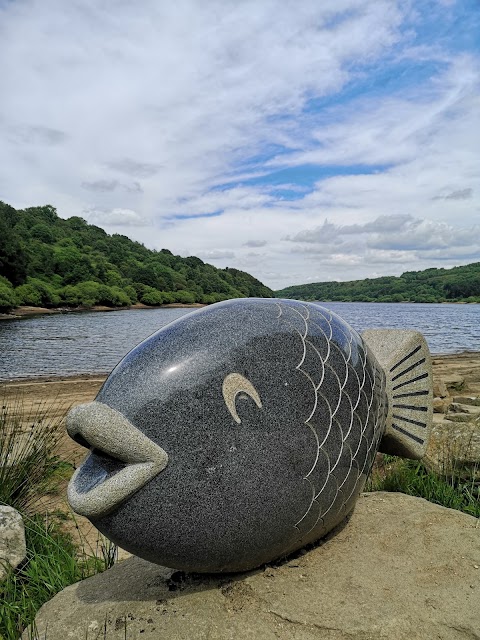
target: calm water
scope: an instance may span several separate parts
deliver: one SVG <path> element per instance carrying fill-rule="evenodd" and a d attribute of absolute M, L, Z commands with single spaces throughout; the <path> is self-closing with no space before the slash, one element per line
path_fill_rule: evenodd
<path fill-rule="evenodd" d="M 78 313 L 39 316 L 15 320 L 0 321 L 0 380 L 45 376 L 66 376 L 81 373 L 107 373 L 134 346 L 161 327 L 192 310 L 188 309 L 147 309 L 132 311 Z M 480 305 L 358 303 L 323 303 L 337 313 L 359 331 L 368 328 L 395 328 L 416 329 L 424 334 L 433 353 L 459 352 L 465 350 L 480 351 Z"/>

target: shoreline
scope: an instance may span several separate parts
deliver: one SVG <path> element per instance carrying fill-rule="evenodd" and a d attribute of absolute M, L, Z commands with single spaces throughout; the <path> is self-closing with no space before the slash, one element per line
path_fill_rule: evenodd
<path fill-rule="evenodd" d="M 25 387 L 34 385 L 55 384 L 61 384 L 66 385 L 70 383 L 81 382 L 89 383 L 102 382 L 107 378 L 113 368 L 109 371 L 103 371 L 53 375 L 49 375 L 29 377 L 19 377 L 7 379 L 0 379 L 0 392 L 3 387 L 16 386 L 24 386 Z M 478 360 L 480 366 L 480 351 L 463 350 L 459 352 L 441 353 L 431 353 L 433 365 L 438 364 L 433 361 L 453 361 Z"/>
<path fill-rule="evenodd" d="M 3 404 L 21 402 L 26 426 L 30 417 L 36 415 L 40 409 L 44 408 L 48 415 L 64 416 L 70 407 L 80 404 L 93 401 L 110 372 L 89 373 L 66 376 L 48 376 L 32 378 L 18 378 L 0 381 L 0 396 Z M 460 353 L 438 354 L 432 354 L 433 377 L 435 381 L 444 380 L 447 386 L 463 394 L 480 396 L 480 351 L 465 351 Z M 76 457 L 85 453 L 75 442 L 71 441 L 63 444 L 64 455 Z"/>
<path fill-rule="evenodd" d="M 66 307 L 61 307 L 49 308 L 43 307 L 21 306 L 14 309 L 8 313 L 0 313 L 0 320 L 20 319 L 40 315 L 53 315 L 74 313 L 97 312 L 108 312 L 144 309 L 177 308 L 200 308 L 208 305 L 201 303 L 171 303 L 154 306 L 145 305 L 141 303 L 137 303 L 133 305 L 120 307 L 109 307 L 100 305 L 96 305 L 92 307 L 78 307 L 74 308 Z"/>
<path fill-rule="evenodd" d="M 0 313 L 0 320 L 20 319 L 40 315 L 48 315 L 91 312 L 108 312 L 144 309 L 179 308 L 201 308 L 209 305 L 202 303 L 169 303 L 160 305 L 152 306 L 141 303 L 135 303 L 134 305 L 119 307 L 109 307 L 101 305 L 95 305 L 91 307 L 78 307 L 74 308 L 66 307 L 59 307 L 49 308 L 43 307 L 21 306 L 14 309 L 7 313 Z M 404 301 L 393 303 L 383 303 L 375 301 L 371 302 L 361 302 L 360 300 L 359 304 L 438 304 L 471 305 L 480 304 L 479 302 L 456 301 L 447 301 L 435 303 L 418 303 L 414 301 Z M 313 301 L 320 304 L 327 304 L 331 302 L 349 304 L 355 304 L 355 303 L 343 301 Z"/>
<path fill-rule="evenodd" d="M 58 425 L 60 436 L 56 453 L 60 459 L 76 468 L 85 457 L 86 449 L 67 436 L 65 428 L 65 417 L 69 409 L 79 404 L 93 402 L 108 375 L 107 373 L 92 373 L 67 376 L 45 376 L 41 378 L 28 378 L 0 381 L 0 398 L 5 406 L 10 405 L 18 415 L 21 424 L 27 433 L 38 416 L 44 414 L 46 419 Z M 480 397 L 480 351 L 464 351 L 456 354 L 433 354 L 432 358 L 434 383 L 438 384 L 443 382 L 450 390 L 449 395 L 470 395 Z M 98 537 L 98 533 L 91 523 L 80 515 L 73 520 L 67 519 L 65 526 L 73 535 L 75 540 L 88 540 L 94 550 Z M 48 495 L 38 503 L 38 510 L 50 512 L 57 510 L 69 514 L 70 509 L 66 501 L 66 490 L 68 477 L 64 478 L 55 495 Z M 434 413 L 434 422 L 443 421 L 444 413 Z"/>

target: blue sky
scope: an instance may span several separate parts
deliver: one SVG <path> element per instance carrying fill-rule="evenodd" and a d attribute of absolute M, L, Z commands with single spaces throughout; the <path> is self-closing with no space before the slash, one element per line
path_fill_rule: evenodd
<path fill-rule="evenodd" d="M 80 215 L 110 232 L 122 233 L 157 249 L 164 247 L 182 255 L 195 255 L 220 267 L 232 266 L 248 271 L 273 288 L 321 280 L 344 280 L 394 274 L 433 266 L 448 267 L 480 260 L 480 0 L 339 0 L 335 2 L 252 0 L 180 0 L 176 3 L 75 1 L 45 0 L 0 0 L 0 161 L 0 199 L 18 207 L 52 203 L 62 217 Z"/>

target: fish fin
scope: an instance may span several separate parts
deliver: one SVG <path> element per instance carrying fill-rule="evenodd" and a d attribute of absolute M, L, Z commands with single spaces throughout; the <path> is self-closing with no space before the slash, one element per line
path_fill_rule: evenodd
<path fill-rule="evenodd" d="M 385 372 L 388 409 L 385 431 L 380 443 L 379 452 L 420 460 L 425 455 L 429 440 L 433 421 L 433 392 L 431 355 L 424 337 L 416 331 L 379 329 L 362 332 L 362 338 Z"/>

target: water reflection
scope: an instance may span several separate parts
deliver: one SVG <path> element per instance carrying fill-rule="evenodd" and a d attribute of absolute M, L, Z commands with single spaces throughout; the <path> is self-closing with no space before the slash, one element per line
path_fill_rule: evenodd
<path fill-rule="evenodd" d="M 16 320 L 0 321 L 0 380 L 45 376 L 66 376 L 81 373 L 107 373 L 137 344 L 163 326 L 192 310 L 170 308 L 107 312 L 81 313 L 39 316 Z M 424 334 L 433 353 L 446 353 L 467 350 L 480 350 L 480 305 L 357 303 L 323 303 L 359 331 L 369 328 L 402 328 L 419 330 Z"/>

